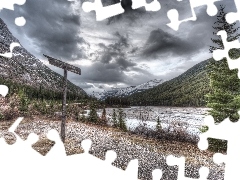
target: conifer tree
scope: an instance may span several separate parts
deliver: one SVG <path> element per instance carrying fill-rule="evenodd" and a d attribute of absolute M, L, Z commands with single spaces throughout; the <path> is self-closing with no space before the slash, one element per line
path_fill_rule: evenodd
<path fill-rule="evenodd" d="M 117 115 L 115 109 L 113 109 L 112 119 L 113 121 L 113 125 L 114 127 L 118 127 Z"/>
<path fill-rule="evenodd" d="M 102 122 L 102 123 L 106 124 L 107 122 L 106 114 L 106 110 L 104 106 L 101 118 Z"/>
<path fill-rule="evenodd" d="M 94 104 L 91 104 L 90 109 L 89 117 L 89 121 L 95 123 L 98 121 L 98 116 L 96 110 L 96 108 Z"/>
<path fill-rule="evenodd" d="M 157 119 L 157 123 L 156 128 L 157 132 L 161 131 L 162 129 L 159 117 L 158 115 Z"/>
<path fill-rule="evenodd" d="M 122 109 L 120 107 L 119 111 L 118 120 L 119 124 L 119 128 L 123 130 L 123 131 L 127 131 L 127 127 L 125 121 L 125 115 Z"/>
<path fill-rule="evenodd" d="M 20 89 L 18 93 L 18 95 L 20 99 L 19 109 L 21 113 L 22 112 L 24 114 L 28 112 L 28 106 L 30 102 L 26 95 L 24 91 L 24 89 Z"/>
<path fill-rule="evenodd" d="M 239 120 L 238 113 L 237 113 L 240 108 L 240 104 L 238 99 L 240 92 L 240 81 L 237 75 L 237 70 L 230 70 L 228 66 L 227 59 L 225 58 L 219 61 L 211 60 L 208 66 L 208 75 L 210 79 L 210 85 L 211 89 L 210 93 L 206 95 L 207 101 L 207 107 L 211 108 L 209 114 L 213 116 L 216 123 L 222 122 L 225 118 L 229 117 L 233 121 Z M 219 30 L 225 30 L 228 35 L 228 41 L 236 40 L 239 36 L 238 31 L 239 28 L 235 27 L 236 23 L 228 24 L 225 18 L 226 14 L 224 8 L 226 7 L 220 6 L 219 14 L 217 16 L 217 21 L 215 22 L 213 27 L 215 31 L 213 33 L 215 36 Z M 217 140 L 213 139 L 209 139 L 209 148 L 215 151 L 226 150 L 227 145 L 225 141 Z M 215 46 L 210 46 L 210 53 L 217 49 L 225 49 L 221 38 L 219 36 L 216 38 L 211 38 L 212 41 Z M 234 50 L 229 52 L 232 58 L 237 58 L 239 50 Z"/>

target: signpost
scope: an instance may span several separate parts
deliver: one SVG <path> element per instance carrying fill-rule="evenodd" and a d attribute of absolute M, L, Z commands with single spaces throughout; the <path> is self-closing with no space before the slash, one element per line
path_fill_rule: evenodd
<path fill-rule="evenodd" d="M 61 131 L 61 138 L 64 143 L 65 141 L 65 134 L 66 116 L 66 105 L 67 87 L 67 71 L 70 71 L 77 74 L 81 75 L 81 69 L 72 65 L 66 63 L 61 61 L 48 56 L 43 54 L 46 58 L 47 57 L 50 64 L 53 65 L 62 69 L 64 69 L 63 87 L 63 92 L 62 109 L 62 114 Z"/>

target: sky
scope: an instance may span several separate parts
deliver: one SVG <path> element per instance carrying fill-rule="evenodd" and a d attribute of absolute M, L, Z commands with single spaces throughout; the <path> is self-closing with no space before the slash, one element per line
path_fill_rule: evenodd
<path fill-rule="evenodd" d="M 216 20 L 215 16 L 211 17 L 206 12 L 206 6 L 202 6 L 195 9 L 197 17 L 197 21 L 189 21 L 181 24 L 178 31 L 174 31 L 165 24 L 170 22 L 167 16 L 167 11 L 174 8 L 179 11 L 179 19 L 182 20 L 192 16 L 189 0 L 184 0 L 181 2 L 174 0 L 159 0 L 162 8 L 156 12 L 149 12 L 142 8 L 131 10 L 131 0 L 123 0 L 122 3 L 126 13 L 101 21 L 96 21 L 96 15 L 94 11 L 87 13 L 82 10 L 82 4 L 81 0 L 75 0 L 71 1 L 63 0 L 26 0 L 25 4 L 21 6 L 15 5 L 15 11 L 4 9 L 0 11 L 0 18 L 2 18 L 12 33 L 20 42 L 22 46 L 53 70 L 62 75 L 63 70 L 48 64 L 47 59 L 42 55 L 45 54 L 81 68 L 82 75 L 78 75 L 73 73 L 69 73 L 68 79 L 75 84 L 84 89 L 87 93 L 98 92 L 105 90 L 109 90 L 113 87 L 125 87 L 138 85 L 154 79 L 169 80 L 179 75 L 196 64 L 213 56 L 209 52 L 209 46 L 212 45 L 211 39 L 213 36 L 213 25 Z M 215 3 L 218 8 L 221 4 L 226 5 L 225 12 L 236 12 L 236 8 L 233 0 L 225 0 Z M 23 16 L 26 20 L 26 25 L 20 28 L 14 24 L 15 17 Z M 118 0 L 102 0 L 104 6 L 120 2 Z"/>

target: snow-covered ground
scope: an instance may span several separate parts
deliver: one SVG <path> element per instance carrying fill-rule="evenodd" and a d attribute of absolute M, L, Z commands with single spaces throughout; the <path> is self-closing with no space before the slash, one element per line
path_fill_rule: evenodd
<path fill-rule="evenodd" d="M 170 129 L 170 132 L 174 128 L 180 128 L 185 129 L 188 134 L 197 135 L 200 133 L 200 129 L 203 124 L 204 118 L 207 114 L 208 108 L 181 107 L 161 107 L 151 106 L 141 107 L 134 106 L 130 108 L 125 108 L 123 109 L 126 116 L 125 120 L 128 129 L 132 131 L 138 126 L 143 125 L 148 128 L 155 129 L 157 124 L 157 119 L 159 116 L 160 123 L 164 131 Z M 111 122 L 113 112 L 113 108 L 106 108 L 107 117 L 110 124 Z M 99 109 L 97 114 L 101 115 L 102 110 Z M 118 114 L 118 109 L 115 109 L 117 114 Z"/>

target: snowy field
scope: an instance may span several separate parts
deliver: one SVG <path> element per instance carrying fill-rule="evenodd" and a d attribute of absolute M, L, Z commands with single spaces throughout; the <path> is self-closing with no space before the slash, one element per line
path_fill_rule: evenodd
<path fill-rule="evenodd" d="M 198 135 L 200 132 L 199 128 L 203 125 L 204 118 L 207 114 L 208 108 L 181 107 L 162 107 L 150 106 L 142 107 L 138 106 L 134 106 L 130 108 L 123 108 L 124 112 L 126 115 L 125 121 L 128 129 L 132 131 L 137 127 L 141 125 L 155 130 L 157 123 L 158 116 L 163 130 L 169 131 L 173 131 L 174 128 L 180 128 L 185 130 L 188 134 L 193 135 Z M 113 108 L 106 108 L 107 117 L 110 124 L 111 123 L 113 111 Z M 99 116 L 101 116 L 102 111 L 100 108 L 98 111 Z M 118 109 L 115 109 L 117 114 L 118 114 Z"/>

